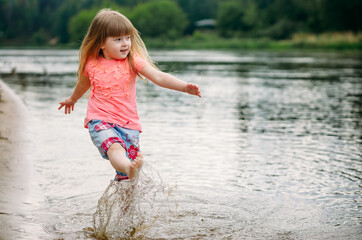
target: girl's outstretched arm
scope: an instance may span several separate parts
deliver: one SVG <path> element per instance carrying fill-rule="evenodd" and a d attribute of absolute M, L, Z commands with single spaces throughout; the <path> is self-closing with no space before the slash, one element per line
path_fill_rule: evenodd
<path fill-rule="evenodd" d="M 87 90 L 89 89 L 91 85 L 90 81 L 88 77 L 83 76 L 82 80 L 80 82 L 80 79 L 77 83 L 72 95 L 64 100 L 64 101 L 59 102 L 60 105 L 58 109 L 59 110 L 65 106 L 65 114 L 70 114 L 74 109 L 74 105 L 78 100 L 78 99 L 82 97 Z"/>
<path fill-rule="evenodd" d="M 200 89 L 199 89 L 198 85 L 193 84 L 191 83 L 187 83 L 171 75 L 172 74 L 165 73 L 157 69 L 150 65 L 151 64 L 146 63 L 146 64 L 140 72 L 142 75 L 156 84 L 162 87 L 188 93 L 192 95 L 195 95 L 201 97 Z"/>

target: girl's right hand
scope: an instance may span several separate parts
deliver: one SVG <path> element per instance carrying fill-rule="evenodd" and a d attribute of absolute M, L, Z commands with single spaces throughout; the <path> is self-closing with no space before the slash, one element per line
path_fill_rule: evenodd
<path fill-rule="evenodd" d="M 199 88 L 198 85 L 190 83 L 187 83 L 185 87 L 185 92 L 190 93 L 188 94 L 195 95 L 201 97 L 201 93 Z"/>
<path fill-rule="evenodd" d="M 70 97 L 69 97 L 64 100 L 65 101 L 59 102 L 60 105 L 58 109 L 59 110 L 65 106 L 65 114 L 70 114 L 72 110 L 73 112 L 74 110 L 74 104 L 77 102 L 75 101 Z"/>

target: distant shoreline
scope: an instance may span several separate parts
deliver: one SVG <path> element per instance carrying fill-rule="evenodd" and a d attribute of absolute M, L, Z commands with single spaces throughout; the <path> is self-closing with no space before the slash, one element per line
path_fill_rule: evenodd
<path fill-rule="evenodd" d="M 235 38 L 220 38 L 217 34 L 209 33 L 199 33 L 195 32 L 193 36 L 185 37 L 172 41 L 173 40 L 151 39 L 144 39 L 145 43 L 148 48 L 171 49 L 195 49 L 206 50 L 210 49 L 231 50 L 353 50 L 362 51 L 362 33 L 326 33 L 318 35 L 312 34 L 295 34 L 292 38 L 283 40 L 276 40 L 265 38 Z"/>
<path fill-rule="evenodd" d="M 290 39 L 280 40 L 276 40 L 265 38 L 249 38 L 243 37 L 223 38 L 212 32 L 199 32 L 195 31 L 193 35 L 181 37 L 173 40 L 157 38 L 145 38 L 143 39 L 148 49 L 151 50 L 159 49 L 166 50 L 182 50 L 186 49 L 199 50 L 316 50 L 353 51 L 362 51 L 362 33 L 350 33 L 352 32 L 339 33 L 307 34 L 302 33 L 293 35 Z M 14 42 L 9 41 L 3 43 L 0 49 L 12 49 L 10 48 L 25 49 L 78 49 L 80 42 L 76 43 L 57 44 L 37 45 L 33 45 L 28 43 Z"/>

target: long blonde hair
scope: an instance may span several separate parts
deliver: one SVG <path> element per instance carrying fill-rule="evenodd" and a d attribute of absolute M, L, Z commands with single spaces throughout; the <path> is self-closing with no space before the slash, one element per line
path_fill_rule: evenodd
<path fill-rule="evenodd" d="M 96 58 L 102 54 L 101 46 L 103 45 L 108 37 L 115 37 L 127 35 L 130 35 L 131 39 L 131 47 L 130 52 L 127 57 L 129 61 L 131 69 L 141 78 L 140 74 L 136 71 L 133 60 L 133 55 L 136 54 L 143 58 L 156 68 L 148 53 L 145 45 L 136 29 L 128 18 L 116 11 L 109 9 L 101 9 L 94 18 L 83 41 L 79 51 L 79 67 L 77 73 L 78 80 L 82 79 L 86 63 L 89 59 Z"/>

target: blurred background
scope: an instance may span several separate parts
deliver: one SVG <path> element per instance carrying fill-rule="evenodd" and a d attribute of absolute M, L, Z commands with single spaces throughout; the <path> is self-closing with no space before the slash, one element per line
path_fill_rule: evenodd
<path fill-rule="evenodd" d="M 362 0 L 226 0 L 108 0 L 104 1 L 92 0 L 0 0 L 0 44 L 4 46 L 8 45 L 17 46 L 55 46 L 78 47 L 92 19 L 100 8 L 110 8 L 118 10 L 129 18 L 140 32 L 149 47 L 160 48 L 255 48 L 265 47 L 270 48 L 297 47 L 357 48 L 361 48 L 361 38 L 362 20 L 360 13 L 362 6 Z"/>

